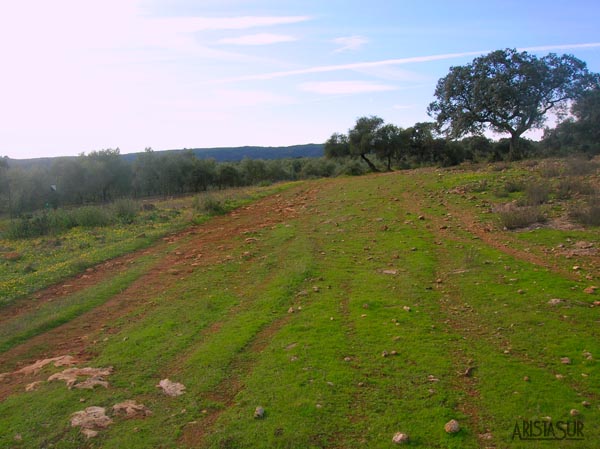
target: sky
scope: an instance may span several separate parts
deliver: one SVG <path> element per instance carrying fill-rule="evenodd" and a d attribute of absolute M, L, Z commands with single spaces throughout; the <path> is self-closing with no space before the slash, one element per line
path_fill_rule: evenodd
<path fill-rule="evenodd" d="M 450 67 L 467 64 L 476 57 L 497 49 L 516 48 L 542 56 L 550 52 L 571 54 L 587 62 L 589 70 L 600 73 L 600 2 L 585 0 L 556 1 L 516 0 L 369 0 L 0 0 L 0 154 L 16 159 L 73 155 L 109 148 L 119 148 L 122 153 L 138 152 L 150 147 L 156 150 L 250 145 L 277 146 L 323 142 L 335 132 L 347 132 L 360 116 L 375 115 L 404 128 L 431 119 L 426 112 L 438 80 L 447 74 Z"/>

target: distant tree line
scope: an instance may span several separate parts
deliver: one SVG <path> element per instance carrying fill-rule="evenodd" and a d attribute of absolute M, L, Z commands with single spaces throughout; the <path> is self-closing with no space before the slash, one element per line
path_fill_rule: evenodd
<path fill-rule="evenodd" d="M 17 216 L 40 209 L 110 202 L 120 198 L 140 198 L 158 196 L 171 196 L 220 189 L 295 180 L 335 176 L 343 174 L 357 175 L 367 172 L 367 167 L 350 160 L 328 160 L 324 158 L 308 158 L 265 160 L 244 159 L 238 162 L 217 162 L 213 159 L 199 159 L 190 151 L 156 153 L 148 148 L 131 163 L 121 156 L 119 149 L 104 149 L 75 157 L 55 158 L 51 164 L 23 168 L 11 166 L 8 158 L 0 158 L 0 214 Z"/>

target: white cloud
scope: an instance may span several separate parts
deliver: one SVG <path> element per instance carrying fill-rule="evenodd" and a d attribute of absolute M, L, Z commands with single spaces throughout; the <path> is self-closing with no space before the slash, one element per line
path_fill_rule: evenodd
<path fill-rule="evenodd" d="M 332 42 L 339 46 L 341 46 L 334 51 L 335 52 L 352 51 L 360 49 L 364 44 L 368 43 L 368 39 L 362 36 L 356 35 L 352 36 L 340 37 L 332 40 Z"/>
<path fill-rule="evenodd" d="M 225 38 L 218 41 L 218 42 L 223 44 L 242 45 L 252 46 L 257 45 L 267 45 L 279 43 L 295 41 L 297 40 L 294 36 L 268 33 L 257 33 L 259 34 L 246 35 L 233 38 Z"/>
<path fill-rule="evenodd" d="M 315 93 L 328 95 L 351 94 L 369 93 L 396 90 L 394 86 L 378 83 L 363 81 L 328 81 L 326 82 L 310 82 L 304 83 L 299 86 L 301 90 Z"/>

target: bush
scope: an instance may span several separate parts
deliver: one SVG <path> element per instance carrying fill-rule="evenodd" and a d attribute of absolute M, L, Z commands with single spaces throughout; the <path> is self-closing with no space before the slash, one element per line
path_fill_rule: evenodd
<path fill-rule="evenodd" d="M 594 193 L 594 188 L 590 184 L 575 178 L 567 178 L 559 182 L 557 186 L 556 193 L 557 197 L 561 199 L 568 199 L 578 194 L 583 195 L 589 195 Z"/>
<path fill-rule="evenodd" d="M 520 205 L 529 206 L 535 206 L 543 204 L 547 202 L 549 198 L 550 192 L 550 185 L 543 183 L 533 182 L 528 185 L 525 189 L 525 196 L 519 203 Z"/>
<path fill-rule="evenodd" d="M 580 209 L 571 211 L 570 215 L 573 219 L 586 226 L 600 226 L 600 195 L 597 193 L 588 201 L 587 206 Z"/>
<path fill-rule="evenodd" d="M 513 229 L 524 228 L 536 223 L 542 223 L 546 221 L 546 217 L 540 207 L 536 206 L 528 206 L 530 207 L 508 208 L 499 212 L 500 223 L 507 229 L 511 230 Z"/>
<path fill-rule="evenodd" d="M 222 201 L 217 199 L 211 195 L 205 195 L 201 196 L 197 196 L 194 198 L 193 205 L 196 211 L 203 213 L 206 213 L 210 215 L 222 215 L 227 212 L 226 208 Z"/>
<path fill-rule="evenodd" d="M 85 206 L 80 208 L 79 208 L 72 211 L 76 222 L 78 226 L 87 227 L 105 226 L 111 224 L 112 220 L 111 214 L 109 212 L 106 208 L 99 206 Z"/>
<path fill-rule="evenodd" d="M 595 162 L 591 161 L 584 157 L 574 157 L 567 160 L 566 167 L 566 174 L 573 176 L 582 176 L 592 174 L 598 170 L 598 166 Z"/>
<path fill-rule="evenodd" d="M 112 205 L 112 210 L 114 214 L 119 221 L 123 223 L 129 224 L 133 222 L 137 216 L 140 208 L 137 202 L 133 200 L 129 199 L 121 199 L 116 201 Z"/>

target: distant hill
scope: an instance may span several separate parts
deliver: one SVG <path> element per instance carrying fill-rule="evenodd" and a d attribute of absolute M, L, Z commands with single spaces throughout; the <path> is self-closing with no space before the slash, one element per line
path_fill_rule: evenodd
<path fill-rule="evenodd" d="M 207 159 L 212 158 L 219 162 L 232 161 L 239 161 L 245 158 L 252 159 L 262 159 L 266 160 L 304 157 L 311 158 L 322 157 L 324 154 L 324 144 L 305 144 L 283 147 L 270 147 L 252 146 L 234 147 L 212 148 L 203 148 L 185 149 L 192 151 L 199 159 Z M 133 161 L 140 153 L 123 154 L 124 159 Z M 169 151 L 186 151 L 184 150 L 166 150 Z M 158 151 L 155 153 L 163 153 L 163 151 Z"/>
<path fill-rule="evenodd" d="M 239 147 L 207 148 L 164 150 L 155 151 L 156 154 L 161 154 L 169 152 L 178 152 L 190 150 L 200 159 L 207 159 L 212 158 L 219 162 L 232 161 L 240 161 L 245 158 L 254 159 L 263 159 L 267 160 L 291 158 L 315 158 L 324 156 L 324 144 L 306 144 L 299 145 L 276 147 L 247 146 Z M 9 165 L 17 167 L 28 168 L 36 166 L 49 166 L 56 158 L 46 157 L 44 158 L 22 159 L 9 159 Z M 140 153 L 122 154 L 123 159 L 130 162 L 134 161 Z"/>

